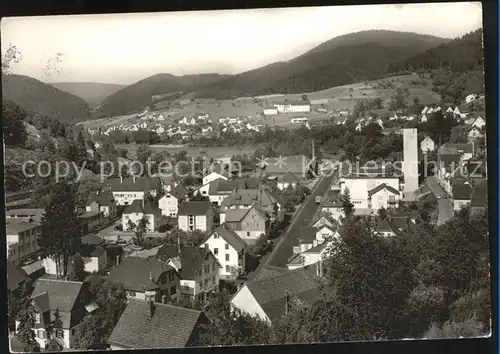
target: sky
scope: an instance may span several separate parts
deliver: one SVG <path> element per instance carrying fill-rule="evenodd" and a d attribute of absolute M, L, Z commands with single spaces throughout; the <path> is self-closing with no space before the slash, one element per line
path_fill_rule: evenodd
<path fill-rule="evenodd" d="M 236 74 L 270 64 L 277 61 L 287 61 L 334 37 L 363 30 L 380 29 L 426 34 L 447 38 L 454 38 L 482 27 L 482 16 L 481 3 L 464 3 L 405 4 L 292 8 L 156 13 L 22 17 L 1 18 L 1 38 L 2 54 L 12 43 L 21 54 L 22 59 L 11 67 L 13 73 L 30 76 L 45 82 L 93 82 L 129 84 L 158 73 L 169 73 L 176 75 L 207 73 Z"/>

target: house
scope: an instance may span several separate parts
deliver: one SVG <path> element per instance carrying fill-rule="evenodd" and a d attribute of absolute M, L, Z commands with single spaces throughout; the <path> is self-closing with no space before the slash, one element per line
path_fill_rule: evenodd
<path fill-rule="evenodd" d="M 286 174 L 293 174 L 297 179 L 302 180 L 314 175 L 316 171 L 318 163 L 315 159 L 311 159 L 304 155 L 296 155 L 292 156 L 281 156 L 277 158 L 268 158 L 264 161 L 258 164 L 256 172 L 262 176 L 271 177 L 279 177 Z"/>
<path fill-rule="evenodd" d="M 180 298 L 189 301 L 202 301 L 206 300 L 207 295 L 218 290 L 219 284 L 221 266 L 212 252 L 205 247 L 187 246 L 176 245 L 163 245 L 158 251 L 156 258 L 164 262 L 177 270 L 181 278 L 180 283 L 181 288 L 180 293 Z"/>
<path fill-rule="evenodd" d="M 422 141 L 420 144 L 420 148 L 423 153 L 425 153 L 430 152 L 435 150 L 435 142 L 428 136 L 426 136 Z"/>
<path fill-rule="evenodd" d="M 216 205 L 220 205 L 224 199 L 225 199 L 234 192 L 234 190 L 242 188 L 243 189 L 259 186 L 250 179 L 245 180 L 243 179 L 231 180 L 227 180 L 220 178 L 209 183 L 204 185 L 194 192 L 199 193 L 204 196 L 208 196 L 211 203 Z"/>
<path fill-rule="evenodd" d="M 315 238 L 313 241 L 313 247 L 318 246 L 316 245 L 321 244 L 327 240 L 340 237 L 340 235 L 336 226 L 330 226 L 325 224 L 317 228 L 315 228 Z"/>
<path fill-rule="evenodd" d="M 14 220 L 10 222 L 6 218 L 7 254 L 8 262 L 15 266 L 22 266 L 27 261 L 32 258 L 36 258 L 39 250 L 37 239 L 41 231 L 41 224 L 33 222 Z"/>
<path fill-rule="evenodd" d="M 428 119 L 426 115 L 424 113 L 421 117 L 420 122 L 423 123 L 428 121 Z"/>
<path fill-rule="evenodd" d="M 286 101 L 274 103 L 273 105 L 277 110 L 280 113 L 290 113 L 292 112 L 297 113 L 302 112 L 300 113 L 310 112 L 311 108 L 311 106 L 310 102 L 305 100 L 303 101 L 290 101 L 284 100 Z"/>
<path fill-rule="evenodd" d="M 29 278 L 26 272 L 22 269 L 13 265 L 13 264 L 8 261 L 6 266 L 7 274 L 7 289 L 9 293 L 19 294 L 20 291 L 23 285 Z"/>
<path fill-rule="evenodd" d="M 77 219 L 83 233 L 85 234 L 99 227 L 105 223 L 104 214 L 102 211 L 86 211 L 78 214 Z"/>
<path fill-rule="evenodd" d="M 110 336 L 108 341 L 112 350 L 119 350 L 154 349 L 181 348 L 195 345 L 198 341 L 201 326 L 209 324 L 209 321 L 203 312 L 169 304 L 157 303 L 136 299 L 132 299 L 128 303 Z"/>
<path fill-rule="evenodd" d="M 320 207 L 322 213 L 327 213 L 333 219 L 337 222 L 339 222 L 341 218 L 345 216 L 343 210 L 342 204 L 340 200 L 340 190 L 329 190 L 321 202 Z"/>
<path fill-rule="evenodd" d="M 178 214 L 178 226 L 180 230 L 189 231 L 199 230 L 206 232 L 211 232 L 213 227 L 214 215 L 212 204 L 208 201 L 189 201 L 191 202 L 184 203 L 179 207 Z"/>
<path fill-rule="evenodd" d="M 470 94 L 466 96 L 465 101 L 466 104 L 470 103 L 476 100 L 477 96 L 476 94 Z"/>
<path fill-rule="evenodd" d="M 204 185 L 208 184 L 213 181 L 220 179 L 227 181 L 227 177 L 224 176 L 216 172 L 210 172 L 209 174 L 203 177 L 203 181 L 202 184 Z"/>
<path fill-rule="evenodd" d="M 291 118 L 291 123 L 294 124 L 303 124 L 308 122 L 308 118 L 306 117 L 295 117 Z"/>
<path fill-rule="evenodd" d="M 368 195 L 369 199 L 368 204 L 369 208 L 377 211 L 382 208 L 387 209 L 397 209 L 399 206 L 399 200 L 401 196 L 399 190 L 385 183 L 382 183 L 368 191 Z"/>
<path fill-rule="evenodd" d="M 457 211 L 461 210 L 462 207 L 465 207 L 471 204 L 472 190 L 470 183 L 465 180 L 460 178 L 453 181 L 452 188 L 452 193 L 454 210 Z"/>
<path fill-rule="evenodd" d="M 421 112 L 422 116 L 423 115 L 427 113 L 429 108 L 426 106 L 425 106 Z"/>
<path fill-rule="evenodd" d="M 277 115 L 278 113 L 278 109 L 275 107 L 266 107 L 265 109 L 264 107 L 263 114 L 266 115 Z"/>
<path fill-rule="evenodd" d="M 145 217 L 148 221 L 146 227 L 148 232 L 153 232 L 160 226 L 162 210 L 155 204 L 153 202 L 141 200 L 135 200 L 123 211 L 121 223 L 124 230 L 128 230 L 133 222 L 134 226 L 138 226 L 141 219 Z"/>
<path fill-rule="evenodd" d="M 453 114 L 454 112 L 454 110 L 450 107 L 448 107 L 446 111 L 446 113 L 450 113 Z"/>
<path fill-rule="evenodd" d="M 294 174 L 290 173 L 286 173 L 286 174 L 278 176 L 277 179 L 277 187 L 281 190 L 287 189 L 289 187 L 295 188 L 299 183 L 298 179 Z"/>
<path fill-rule="evenodd" d="M 211 251 L 218 261 L 221 266 L 220 273 L 220 277 L 226 279 L 234 279 L 238 277 L 238 275 L 245 271 L 245 260 L 248 247 L 245 241 L 239 237 L 236 232 L 225 224 L 222 224 L 201 243 L 200 247 L 206 247 Z"/>
<path fill-rule="evenodd" d="M 150 291 L 155 291 L 152 301 L 161 302 L 166 297 L 167 301 L 174 301 L 179 298 L 181 288 L 180 277 L 176 269 L 162 261 L 154 258 L 125 257 L 117 267 L 113 268 L 107 277 L 107 280 L 118 284 L 122 284 L 127 293 L 128 298 L 140 299 L 145 300 Z"/>
<path fill-rule="evenodd" d="M 73 347 L 75 330 L 87 314 L 92 312 L 97 308 L 93 302 L 87 287 L 83 282 L 70 281 L 42 278 L 35 283 L 35 287 L 31 295 L 32 303 L 35 310 L 35 326 L 33 329 L 35 333 L 35 339 L 41 348 L 45 348 L 51 337 L 61 344 L 65 350 Z M 51 330 L 52 324 L 57 311 L 60 317 L 60 327 Z M 16 330 L 20 322 L 16 321 Z"/>
<path fill-rule="evenodd" d="M 473 150 L 474 147 L 472 143 L 444 143 L 439 150 L 439 152 L 444 153 L 456 153 L 461 155 L 462 162 L 463 161 L 467 161 L 472 159 L 474 151 Z"/>
<path fill-rule="evenodd" d="M 5 216 L 8 222 L 15 222 L 16 220 L 20 221 L 33 222 L 41 223 L 42 218 L 45 213 L 45 209 L 39 208 L 34 209 L 11 209 L 5 211 Z"/>
<path fill-rule="evenodd" d="M 486 124 L 485 120 L 481 117 L 480 116 L 476 118 L 472 124 L 472 126 L 478 128 L 480 131 Z"/>
<path fill-rule="evenodd" d="M 271 216 L 271 219 L 276 219 L 281 220 L 282 216 L 281 210 L 284 203 L 268 189 L 261 186 L 257 189 L 236 189 L 222 202 L 221 215 L 221 221 L 223 221 L 223 215 L 227 210 L 234 209 L 248 209 L 257 204 L 257 206 Z"/>
<path fill-rule="evenodd" d="M 107 217 L 112 219 L 116 217 L 117 213 L 117 207 L 116 202 L 111 191 L 108 189 L 101 191 L 97 191 L 91 194 L 87 203 L 86 211 L 98 211 L 103 212 L 103 216 Z"/>
<path fill-rule="evenodd" d="M 481 138 L 485 136 L 483 135 L 477 127 L 474 126 L 469 130 L 468 135 L 468 140 L 471 142 L 478 138 Z"/>
<path fill-rule="evenodd" d="M 105 270 L 107 266 L 107 254 L 106 249 L 102 246 L 98 246 L 82 245 L 79 254 L 81 256 L 84 263 L 84 270 L 89 273 L 97 272 Z M 60 275 L 61 271 L 58 271 L 57 265 L 54 257 L 47 257 L 42 260 L 42 263 L 46 274 L 53 275 Z M 73 267 L 71 259 L 68 263 L 68 267 L 67 270 L 68 274 L 72 271 Z M 62 256 L 60 264 L 62 264 Z"/>
<path fill-rule="evenodd" d="M 254 244 L 257 242 L 261 235 L 266 235 L 269 225 L 267 215 L 258 205 L 254 204 L 250 208 L 234 209 L 228 209 L 225 213 L 221 213 L 221 222 L 224 223 L 238 235 L 242 240 L 248 244 Z"/>
<path fill-rule="evenodd" d="M 178 184 L 171 188 L 164 196 L 160 198 L 158 203 L 161 210 L 161 214 L 166 216 L 177 217 L 178 210 L 180 203 L 184 202 L 188 198 L 186 189 L 182 184 Z"/>
<path fill-rule="evenodd" d="M 162 183 L 160 177 L 138 177 L 124 178 L 123 177 L 107 180 L 106 183 L 111 188 L 115 201 L 118 206 L 130 205 L 135 200 L 140 200 L 145 198 L 148 193 L 155 197 L 160 194 L 163 189 Z"/>
<path fill-rule="evenodd" d="M 393 229 L 385 219 L 383 220 L 378 220 L 375 225 L 374 228 L 375 233 L 381 235 L 385 237 L 391 237 L 396 235 L 395 231 Z"/>
<path fill-rule="evenodd" d="M 330 227 L 334 227 L 337 223 L 337 222 L 331 215 L 331 214 L 325 211 L 320 210 L 319 214 L 314 220 L 312 223 L 312 227 L 319 229 L 321 226 L 326 225 Z"/>
<path fill-rule="evenodd" d="M 231 299 L 231 305 L 250 315 L 271 323 L 289 312 L 295 303 L 300 303 L 306 306 L 309 306 L 322 297 L 323 292 L 320 286 L 322 281 L 315 266 L 311 266 L 282 273 L 261 279 L 257 279 L 244 284 Z"/>

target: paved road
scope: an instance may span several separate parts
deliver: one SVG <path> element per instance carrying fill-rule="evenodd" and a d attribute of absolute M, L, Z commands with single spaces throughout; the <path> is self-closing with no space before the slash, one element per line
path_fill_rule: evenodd
<path fill-rule="evenodd" d="M 285 234 L 277 245 L 265 264 L 263 268 L 270 267 L 280 267 L 285 268 L 288 260 L 293 253 L 293 247 L 297 245 L 297 238 L 299 227 L 308 226 L 317 211 L 319 206 L 315 203 L 315 196 L 324 196 L 327 192 L 338 174 L 334 173 L 330 176 L 322 177 L 314 189 L 305 201 L 301 208 L 295 215 Z"/>
<path fill-rule="evenodd" d="M 436 176 L 431 176 L 426 179 L 426 183 L 430 190 L 435 195 L 438 200 L 438 218 L 437 225 L 444 224 L 448 220 L 454 216 L 454 209 L 453 202 L 449 195 L 438 182 Z"/>

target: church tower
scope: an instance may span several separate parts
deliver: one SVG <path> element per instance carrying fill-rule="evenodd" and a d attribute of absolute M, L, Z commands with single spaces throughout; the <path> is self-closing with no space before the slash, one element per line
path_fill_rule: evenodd
<path fill-rule="evenodd" d="M 418 167 L 418 143 L 417 145 L 418 134 L 417 129 L 413 128 L 411 129 L 403 129 L 403 165 L 404 187 L 404 199 L 408 201 L 414 201 L 416 197 L 415 193 L 419 186 L 418 183 L 419 174 Z"/>

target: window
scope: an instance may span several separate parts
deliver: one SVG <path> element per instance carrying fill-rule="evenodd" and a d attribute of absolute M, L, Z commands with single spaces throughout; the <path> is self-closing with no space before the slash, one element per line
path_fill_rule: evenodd
<path fill-rule="evenodd" d="M 226 272 L 230 272 L 230 268 L 227 264 L 225 268 Z"/>
<path fill-rule="evenodd" d="M 214 248 L 214 255 L 218 255 L 218 248 Z"/>
<path fill-rule="evenodd" d="M 43 330 L 38 330 L 37 333 L 37 337 L 41 339 L 46 339 L 46 332 Z"/>
<path fill-rule="evenodd" d="M 57 329 L 56 332 L 56 337 L 59 338 L 64 338 L 64 331 L 60 329 Z"/>
<path fill-rule="evenodd" d="M 40 313 L 36 313 L 35 316 L 36 323 L 40 323 Z"/>
<path fill-rule="evenodd" d="M 135 297 L 136 295 L 137 294 L 133 291 L 128 291 L 128 295 L 132 297 Z"/>
<path fill-rule="evenodd" d="M 230 260 L 230 255 L 228 254 L 225 255 L 225 260 L 228 261 Z"/>
<path fill-rule="evenodd" d="M 172 295 L 176 294 L 176 286 L 174 285 L 170 287 L 170 294 Z"/>
<path fill-rule="evenodd" d="M 225 249 L 228 250 L 229 250 L 229 245 L 227 244 L 225 244 Z"/>
<path fill-rule="evenodd" d="M 162 276 L 161 279 L 161 284 L 165 284 L 166 282 L 166 276 Z"/>
<path fill-rule="evenodd" d="M 218 239 L 219 237 L 220 236 L 216 233 L 214 233 L 214 239 Z"/>
<path fill-rule="evenodd" d="M 84 293 L 80 294 L 80 300 L 83 304 L 84 300 L 84 294 L 82 294 Z"/>
<path fill-rule="evenodd" d="M 172 281 L 174 280 L 174 273 L 173 272 L 169 274 L 169 280 Z"/>
<path fill-rule="evenodd" d="M 215 277 L 215 276 L 212 276 L 212 281 L 215 285 L 215 280 L 216 282 Z"/>

